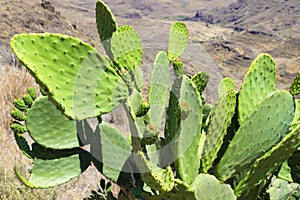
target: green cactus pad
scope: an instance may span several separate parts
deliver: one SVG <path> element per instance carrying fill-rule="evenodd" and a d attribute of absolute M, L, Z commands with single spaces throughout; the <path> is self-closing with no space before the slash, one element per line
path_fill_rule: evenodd
<path fill-rule="evenodd" d="M 18 59 L 22 61 L 29 71 L 54 102 L 64 111 L 66 115 L 73 118 L 82 119 L 93 117 L 109 112 L 126 99 L 128 95 L 127 89 L 121 78 L 117 74 L 104 57 L 97 53 L 95 49 L 90 45 L 72 37 L 58 34 L 43 33 L 41 34 L 20 34 L 13 37 L 10 44 Z"/>
<path fill-rule="evenodd" d="M 227 133 L 227 129 L 230 124 L 235 111 L 236 101 L 236 96 L 234 91 L 229 91 L 218 100 L 216 104 L 213 108 L 210 117 L 210 122 L 206 136 L 206 139 L 204 145 L 203 152 L 203 156 L 201 162 L 201 171 L 205 173 L 211 168 L 214 161 L 217 157 L 217 155 L 222 145 L 224 137 Z"/>
<path fill-rule="evenodd" d="M 271 183 L 271 185 L 267 192 L 269 194 L 270 198 L 270 200 L 295 200 L 300 199 L 300 185 L 295 183 L 290 183 L 286 181 L 279 178 L 274 178 Z"/>
<path fill-rule="evenodd" d="M 96 17 L 97 27 L 100 38 L 102 42 L 106 40 L 109 40 L 118 27 L 115 19 L 114 16 L 111 11 L 108 7 L 103 1 L 99 0 L 98 0 L 96 4 Z"/>
<path fill-rule="evenodd" d="M 78 176 L 87 169 L 91 162 L 91 157 L 89 153 L 81 149 L 63 150 L 55 150 L 45 149 L 35 144 L 32 146 L 32 150 L 34 157 L 34 162 L 32 168 L 31 176 L 28 182 L 35 188 L 47 188 L 59 185 L 65 183 Z"/>
<path fill-rule="evenodd" d="M 120 131 L 119 131 L 114 127 L 104 122 L 103 122 L 99 125 L 100 131 L 100 135 L 102 154 L 102 160 L 100 160 L 103 164 L 103 174 L 108 178 L 115 182 L 117 182 L 117 181 L 122 170 L 122 169 L 126 163 L 127 159 L 131 156 L 131 146 L 128 141 Z"/>
<path fill-rule="evenodd" d="M 25 126 L 18 123 L 14 123 L 10 125 L 10 127 L 13 131 L 13 132 L 17 134 L 21 134 L 27 132 L 27 128 Z"/>
<path fill-rule="evenodd" d="M 173 172 L 170 166 L 169 166 L 165 169 L 160 168 L 155 164 L 148 160 L 146 158 L 143 152 L 138 152 L 135 156 L 135 161 L 140 172 L 142 177 L 142 180 L 150 187 L 154 190 L 161 191 L 166 191 L 168 192 L 172 190 L 174 186 L 174 177 Z"/>
<path fill-rule="evenodd" d="M 39 98 L 35 100 L 33 105 L 28 111 L 26 116 L 27 116 L 26 126 L 30 135 L 36 142 L 45 147 L 55 149 L 68 149 L 80 146 L 79 141 L 77 137 L 76 125 L 74 120 L 71 120 L 60 112 L 48 99 L 48 98 L 44 96 Z"/>
<path fill-rule="evenodd" d="M 171 61 L 173 61 L 177 59 L 184 51 L 187 45 L 188 41 L 188 31 L 186 25 L 182 22 L 175 22 L 172 26 L 170 30 L 169 36 L 168 51 L 168 59 Z"/>
<path fill-rule="evenodd" d="M 138 34 L 134 28 L 128 25 L 124 25 L 124 26 L 118 28 L 116 32 L 115 31 L 111 39 L 111 51 L 113 55 L 113 61 L 117 63 L 117 67 L 121 70 L 122 69 L 129 71 L 134 68 L 136 67 L 140 67 L 142 58 L 142 45 L 141 40 Z"/>
<path fill-rule="evenodd" d="M 27 107 L 31 107 L 31 106 L 33 102 L 33 100 L 29 94 L 25 94 L 23 97 L 23 100 Z"/>
<path fill-rule="evenodd" d="M 24 115 L 22 111 L 21 112 L 18 108 L 14 108 L 11 112 L 12 113 L 10 113 L 13 118 L 19 121 L 25 121 L 26 120 L 26 116 Z"/>
<path fill-rule="evenodd" d="M 29 146 L 27 141 L 26 140 L 22 135 L 18 134 L 15 133 L 14 136 L 17 144 L 19 148 L 25 156 L 31 159 L 33 158 L 32 152 Z"/>
<path fill-rule="evenodd" d="M 167 98 L 168 98 L 168 89 L 170 80 L 169 79 L 170 73 L 169 66 L 169 62 L 167 56 L 167 55 L 164 51 L 160 51 L 157 55 L 153 65 L 152 70 L 150 82 L 148 98 L 150 105 L 149 115 L 151 120 L 155 123 L 155 124 L 158 129 L 160 127 L 163 120 L 163 115 L 165 110 Z"/>
<path fill-rule="evenodd" d="M 27 90 L 28 93 L 32 99 L 33 100 L 35 100 L 37 97 L 37 92 L 35 88 L 33 87 L 29 87 Z"/>
<path fill-rule="evenodd" d="M 235 188 L 235 195 L 240 196 L 252 187 L 259 184 L 272 173 L 281 166 L 282 163 L 290 157 L 295 150 L 296 150 L 300 143 L 300 123 L 291 131 L 277 144 L 270 150 L 263 155 L 262 157 L 258 158 L 250 168 L 250 169 L 242 180 L 238 184 Z"/>
<path fill-rule="evenodd" d="M 271 149 L 273 145 L 280 141 L 282 137 L 286 134 L 294 116 L 294 103 L 292 95 L 283 89 L 272 93 L 260 104 L 255 107 L 251 115 L 245 119 L 230 143 L 226 151 L 220 161 L 217 167 L 217 174 L 218 178 L 224 181 L 231 177 L 236 171 L 242 171 L 249 167 L 255 160 L 263 155 L 267 151 Z"/>
<path fill-rule="evenodd" d="M 174 159 L 177 159 L 175 165 L 176 171 L 181 179 L 188 184 L 192 182 L 195 177 L 197 176 L 200 165 L 199 145 L 200 141 L 201 134 L 202 118 L 202 105 L 200 97 L 196 87 L 192 81 L 186 76 L 181 76 L 176 79 L 172 88 L 171 95 L 175 96 L 178 100 L 178 104 L 179 108 L 175 108 L 172 114 L 170 111 L 167 115 L 176 115 L 172 117 L 179 118 L 178 122 L 180 123 L 179 125 L 169 124 L 169 126 L 177 126 L 178 128 L 175 132 L 170 134 L 175 135 L 175 148 L 172 153 Z M 179 111 L 181 113 L 175 113 Z M 169 130 L 173 130 L 170 127 Z"/>
<path fill-rule="evenodd" d="M 23 100 L 19 98 L 17 99 L 15 99 L 13 103 L 15 107 L 21 111 L 27 111 L 27 107 L 24 101 L 25 100 Z"/>
<path fill-rule="evenodd" d="M 199 72 L 196 74 L 191 78 L 192 80 L 196 86 L 199 93 L 202 94 L 202 93 L 206 87 L 208 83 L 209 79 L 209 76 L 207 72 Z"/>
<path fill-rule="evenodd" d="M 298 95 L 299 93 L 300 95 L 300 74 L 299 72 L 296 78 L 295 78 L 290 89 L 291 94 L 294 96 Z"/>
<path fill-rule="evenodd" d="M 229 78 L 225 78 L 223 79 L 222 79 L 220 83 L 218 85 L 218 95 L 220 99 L 223 95 L 224 95 L 229 91 L 235 91 L 235 84 L 233 79 Z"/>
<path fill-rule="evenodd" d="M 230 185 L 222 183 L 214 176 L 207 174 L 199 174 L 195 179 L 192 184 L 191 186 L 195 192 L 195 197 L 196 195 L 197 200 L 225 200 L 223 199 L 229 200 L 233 200 L 237 199 Z"/>
<path fill-rule="evenodd" d="M 248 71 L 239 93 L 238 103 L 239 123 L 241 124 L 251 113 L 252 109 L 262 101 L 266 96 L 275 91 L 276 83 L 276 68 L 275 63 L 272 57 L 268 54 L 260 54 L 252 63 Z"/>

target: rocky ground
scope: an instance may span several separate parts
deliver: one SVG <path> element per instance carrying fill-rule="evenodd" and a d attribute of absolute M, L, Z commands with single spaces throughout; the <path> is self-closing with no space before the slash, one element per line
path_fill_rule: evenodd
<path fill-rule="evenodd" d="M 211 77 L 206 94 L 212 102 L 217 98 L 216 90 L 218 82 L 225 76 L 231 76 L 239 86 L 251 62 L 259 53 L 266 52 L 271 54 L 275 59 L 278 69 L 277 77 L 280 88 L 289 88 L 292 81 L 300 70 L 300 5 L 298 0 L 274 0 L 270 1 L 250 0 L 206 0 L 202 1 L 180 0 L 149 0 L 145 1 L 135 0 L 118 1 L 104 0 L 111 9 L 120 25 L 129 24 L 136 28 L 142 39 L 144 52 L 143 68 L 146 73 L 146 81 L 149 77 L 151 64 L 154 60 L 156 51 L 166 50 L 167 46 L 169 29 L 175 20 L 181 20 L 185 22 L 190 32 L 189 44 L 183 56 L 186 72 L 192 74 L 198 71 L 208 71 Z M 96 27 L 94 15 L 95 0 L 50 0 L 46 1 L 36 0 L 29 1 L 23 0 L 1 0 L 0 5 L 0 68 L 5 68 L 17 65 L 16 61 L 9 47 L 9 40 L 15 33 L 32 32 L 53 32 L 71 35 L 90 43 L 103 53 Z M 6 81 L 4 74 L 1 74 L 1 82 Z M 80 186 L 86 190 L 86 186 Z"/>

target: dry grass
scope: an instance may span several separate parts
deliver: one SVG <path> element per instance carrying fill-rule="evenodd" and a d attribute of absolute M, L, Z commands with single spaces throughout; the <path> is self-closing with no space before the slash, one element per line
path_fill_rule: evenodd
<path fill-rule="evenodd" d="M 0 66 L 0 143 L 1 154 L 0 161 L 0 199 L 8 200 L 12 199 L 16 200 L 21 199 L 39 200 L 40 199 L 81 199 L 88 196 L 92 190 L 96 189 L 100 180 L 100 175 L 94 168 L 90 168 L 79 177 L 64 185 L 50 189 L 29 189 L 20 182 L 13 171 L 14 167 L 18 168 L 23 174 L 28 176 L 27 167 L 31 164 L 31 160 L 27 159 L 19 150 L 16 144 L 12 133 L 9 127 L 11 121 L 10 112 L 13 106 L 13 100 L 16 98 L 21 97 L 27 92 L 27 88 L 31 86 L 36 86 L 34 79 L 28 74 L 24 68 L 18 66 L 16 61 L 14 66 Z"/>

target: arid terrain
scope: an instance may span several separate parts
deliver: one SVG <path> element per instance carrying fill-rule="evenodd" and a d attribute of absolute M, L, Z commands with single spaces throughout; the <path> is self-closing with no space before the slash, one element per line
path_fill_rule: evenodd
<path fill-rule="evenodd" d="M 174 21 L 180 20 L 185 22 L 190 32 L 189 44 L 182 58 L 187 73 L 192 74 L 198 71 L 207 71 L 210 76 L 210 81 L 205 94 L 213 103 L 217 97 L 216 90 L 218 82 L 224 77 L 231 76 L 239 87 L 252 60 L 260 53 L 270 53 L 275 59 L 277 66 L 278 87 L 288 89 L 293 80 L 300 71 L 300 5 L 299 0 L 273 0 L 269 1 L 251 0 L 205 0 L 201 1 L 185 0 L 148 0 L 144 1 L 136 0 L 104 0 L 112 10 L 119 25 L 128 24 L 136 28 L 143 41 L 143 69 L 146 73 L 146 81 L 149 76 L 151 64 L 154 60 L 156 51 L 166 50 L 167 46 L 169 29 Z M 92 44 L 96 48 L 103 53 L 96 27 L 94 10 L 96 0 L 50 0 L 46 1 L 36 0 L 29 1 L 23 0 L 1 0 L 0 5 L 0 94 L 1 117 L 0 126 L 0 149 L 1 147 L 0 167 L 10 172 L 16 163 L 25 162 L 16 148 L 13 137 L 9 129 L 9 115 L 13 99 L 22 95 L 28 86 L 34 85 L 34 81 L 28 75 L 24 69 L 20 69 L 20 65 L 9 48 L 9 40 L 15 33 L 44 32 L 52 32 L 72 35 Z M 95 177 L 89 180 L 86 175 L 65 186 L 58 188 L 64 192 L 55 193 L 55 199 L 79 199 L 87 196 L 92 189 L 96 189 L 96 185 L 100 178 L 91 170 L 88 175 Z M 20 188 L 20 184 L 16 183 L 16 188 Z M 0 171 L 0 180 L 5 180 L 1 175 Z M 95 181 L 95 184 L 88 184 Z M 5 186 L 0 186 L 0 190 Z"/>

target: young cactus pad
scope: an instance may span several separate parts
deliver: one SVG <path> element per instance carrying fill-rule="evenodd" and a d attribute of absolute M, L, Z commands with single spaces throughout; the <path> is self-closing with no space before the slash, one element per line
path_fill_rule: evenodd
<path fill-rule="evenodd" d="M 111 50 L 113 57 L 113 61 L 118 65 L 116 66 L 120 69 L 124 69 L 128 71 L 136 67 L 140 67 L 142 58 L 142 45 L 141 40 L 138 34 L 134 28 L 128 25 L 126 25 L 119 27 L 113 34 L 112 38 L 111 39 Z"/>
<path fill-rule="evenodd" d="M 262 101 L 266 96 L 275 91 L 276 81 L 276 68 L 275 63 L 272 57 L 268 54 L 260 54 L 252 63 L 248 71 L 239 93 L 238 102 L 239 123 L 241 124 L 245 118 L 250 115 L 254 107 Z"/>
<path fill-rule="evenodd" d="M 244 120 L 221 159 L 217 167 L 217 177 L 224 181 L 231 177 L 237 170 L 243 170 L 250 166 L 253 162 L 267 151 L 271 149 L 273 145 L 280 141 L 282 137 L 286 134 L 294 116 L 294 103 L 293 98 L 290 93 L 284 90 L 279 90 L 270 95 L 259 105 L 254 108 L 252 114 Z"/>
<path fill-rule="evenodd" d="M 70 119 L 64 115 L 57 109 L 53 103 L 49 101 L 47 97 L 43 96 L 35 100 L 31 108 L 27 110 L 26 117 L 27 117 L 26 124 L 29 133 L 32 138 L 38 143 L 43 146 L 47 148 L 58 149 L 68 149 L 80 146 L 77 134 L 75 121 Z"/>
<path fill-rule="evenodd" d="M 11 46 L 17 57 L 26 67 L 40 85 L 54 102 L 59 105 L 67 116 L 79 119 L 83 119 L 97 116 L 111 111 L 128 97 L 128 92 L 125 84 L 110 65 L 106 58 L 100 55 L 92 46 L 77 39 L 69 36 L 58 34 L 42 33 L 40 34 L 19 34 L 14 36 L 11 40 Z"/>
<path fill-rule="evenodd" d="M 169 36 L 168 51 L 168 59 L 171 61 L 173 61 L 177 59 L 184 51 L 187 45 L 188 41 L 188 30 L 185 24 L 181 22 L 175 22 L 172 26 L 170 30 Z"/>

